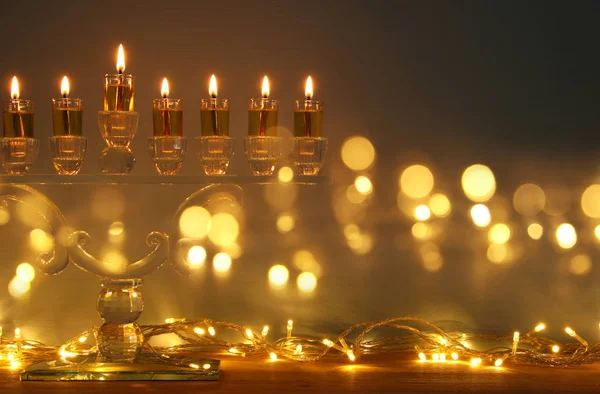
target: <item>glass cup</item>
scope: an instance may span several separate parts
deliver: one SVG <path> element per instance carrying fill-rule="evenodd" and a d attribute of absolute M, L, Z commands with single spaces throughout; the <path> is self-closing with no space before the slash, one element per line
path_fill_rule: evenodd
<path fill-rule="evenodd" d="M 294 135 L 297 137 L 322 137 L 323 111 L 324 104 L 322 101 L 312 100 L 295 100 L 294 119 Z"/>
<path fill-rule="evenodd" d="M 206 98 L 200 100 L 201 108 L 201 130 L 202 136 L 229 136 L 229 100 L 225 98 Z"/>
<path fill-rule="evenodd" d="M 235 141 L 233 138 L 226 136 L 204 136 L 196 138 L 199 148 L 197 157 L 201 164 L 204 172 L 207 175 L 222 175 L 226 174 L 229 165 L 234 152 L 235 145 Z"/>
<path fill-rule="evenodd" d="M 78 174 L 84 162 L 87 149 L 87 138 L 85 137 L 72 135 L 63 135 L 61 136 L 54 136 L 49 138 L 53 165 L 58 174 L 63 175 L 74 175 Z"/>
<path fill-rule="evenodd" d="M 273 137 L 277 136 L 278 112 L 279 101 L 277 100 L 266 98 L 251 98 L 250 100 L 248 114 L 248 136 L 269 136 Z"/>
<path fill-rule="evenodd" d="M 181 99 L 160 98 L 162 99 L 153 99 L 153 136 L 183 136 L 183 111 Z"/>
<path fill-rule="evenodd" d="M 13 99 L 6 102 L 3 107 L 3 136 L 8 138 L 15 137 L 34 138 L 34 104 L 32 100 Z"/>
<path fill-rule="evenodd" d="M 106 74 L 104 80 L 104 111 L 134 111 L 134 78 L 132 75 L 118 74 Z"/>
<path fill-rule="evenodd" d="M 185 137 L 177 136 L 155 136 L 148 138 L 148 148 L 155 167 L 160 175 L 176 175 L 182 166 L 187 153 L 187 141 Z"/>
<path fill-rule="evenodd" d="M 254 175 L 272 175 L 281 159 L 282 153 L 282 137 L 264 136 L 250 136 L 245 139 L 246 156 L 248 160 L 249 166 Z"/>
<path fill-rule="evenodd" d="M 327 139 L 320 137 L 295 137 L 293 140 L 293 153 L 294 165 L 297 175 L 308 175 L 313 176 L 318 174 L 324 164 L 327 150 Z"/>
<path fill-rule="evenodd" d="M 139 119 L 138 112 L 116 111 L 100 111 L 98 115 L 98 122 L 101 134 L 108 146 L 111 147 L 128 148 L 136 133 Z"/>
<path fill-rule="evenodd" d="M 39 149 L 39 139 L 20 137 L 6 137 L 0 139 L 0 160 L 5 171 L 10 175 L 25 175 L 32 167 L 37 157 Z"/>
<path fill-rule="evenodd" d="M 83 100 L 75 98 L 60 98 L 58 99 L 52 99 L 53 134 L 55 136 L 62 136 L 67 135 L 80 136 L 82 135 L 83 105 Z"/>

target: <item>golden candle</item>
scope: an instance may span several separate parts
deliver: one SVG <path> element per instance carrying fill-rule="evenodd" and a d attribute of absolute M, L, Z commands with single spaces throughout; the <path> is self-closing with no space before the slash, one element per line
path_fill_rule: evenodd
<path fill-rule="evenodd" d="M 294 121 L 295 137 L 322 137 L 323 109 L 323 102 L 313 100 L 313 86 L 312 79 L 309 75 L 307 79 L 305 89 L 305 100 L 298 100 L 295 102 Z"/>
<path fill-rule="evenodd" d="M 209 92 L 210 98 L 206 99 L 201 99 L 201 130 L 202 136 L 229 136 L 229 107 L 228 109 L 229 99 L 218 98 L 217 92 L 217 81 L 215 75 L 212 75 L 209 84 Z"/>
<path fill-rule="evenodd" d="M 63 136 L 67 135 L 82 136 L 83 105 L 83 101 L 80 99 L 73 99 L 68 97 L 70 92 L 70 85 L 67 76 L 64 76 L 61 83 L 61 98 L 57 99 L 52 99 L 53 133 L 54 136 Z"/>
<path fill-rule="evenodd" d="M 265 76 L 262 83 L 262 98 L 251 98 L 248 117 L 248 136 L 277 136 L 278 110 L 278 100 L 270 99 L 270 87 L 268 78 Z"/>
<path fill-rule="evenodd" d="M 133 75 L 124 75 L 125 67 L 125 57 L 122 43 L 119 47 L 117 57 L 117 74 L 106 74 L 104 84 L 104 111 L 134 111 L 134 94 Z"/>
<path fill-rule="evenodd" d="M 34 138 L 34 109 L 33 102 L 29 100 L 20 99 L 19 85 L 17 77 L 14 75 L 11 85 L 11 100 L 5 103 L 3 110 L 3 137 L 23 137 Z"/>
<path fill-rule="evenodd" d="M 175 99 L 169 98 L 169 86 L 167 78 L 164 78 L 161 87 L 161 94 L 162 98 L 153 100 L 153 136 L 183 136 L 183 110 L 180 99 Z"/>

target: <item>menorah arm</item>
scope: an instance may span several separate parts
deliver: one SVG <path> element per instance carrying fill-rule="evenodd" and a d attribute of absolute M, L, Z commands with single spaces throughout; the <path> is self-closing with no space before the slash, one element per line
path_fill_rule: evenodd
<path fill-rule="evenodd" d="M 71 236 L 71 242 L 68 250 L 72 261 L 79 268 L 100 278 L 117 279 L 135 279 L 144 277 L 162 265 L 168 259 L 169 249 L 169 238 L 166 234 L 159 232 L 151 232 L 146 239 L 148 246 L 154 246 L 154 250 L 138 261 L 122 266 L 100 260 L 93 256 L 84 249 L 85 244 L 91 239 L 90 235 L 84 231 L 76 231 Z"/>

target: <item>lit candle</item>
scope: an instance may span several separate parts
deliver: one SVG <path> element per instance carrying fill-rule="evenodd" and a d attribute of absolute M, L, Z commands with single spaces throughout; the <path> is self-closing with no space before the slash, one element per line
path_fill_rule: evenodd
<path fill-rule="evenodd" d="M 250 98 L 250 103 L 248 121 L 248 135 L 253 136 L 277 136 L 278 106 L 278 100 L 270 99 L 270 88 L 267 76 L 265 76 L 262 83 L 262 98 Z"/>
<path fill-rule="evenodd" d="M 305 100 L 296 100 L 295 105 L 294 117 L 295 133 L 295 137 L 322 137 L 323 107 L 324 103 L 319 101 L 313 100 L 313 86 L 312 79 L 309 75 L 306 82 L 305 93 Z"/>
<path fill-rule="evenodd" d="M 175 99 L 169 98 L 169 86 L 167 78 L 164 78 L 162 82 L 161 91 L 162 98 L 156 99 L 153 100 L 153 132 L 154 136 L 183 136 L 183 111 L 180 99 Z"/>
<path fill-rule="evenodd" d="M 12 80 L 11 89 L 11 100 L 5 103 L 3 110 L 3 137 L 24 137 L 33 138 L 34 134 L 34 111 L 33 102 L 29 100 L 20 99 L 18 79 L 15 75 Z"/>
<path fill-rule="evenodd" d="M 54 136 L 62 136 L 69 135 L 82 136 L 82 124 L 83 102 L 81 99 L 77 99 L 69 98 L 70 86 L 67 76 L 64 76 L 61 83 L 61 98 L 56 99 L 52 99 L 53 129 Z"/>
<path fill-rule="evenodd" d="M 134 100 L 133 77 L 132 75 L 124 75 L 125 65 L 125 60 L 123 47 L 121 43 L 118 50 L 117 61 L 117 74 L 106 74 L 104 84 L 104 111 L 134 111 Z"/>
<path fill-rule="evenodd" d="M 201 132 L 203 136 L 229 136 L 229 107 L 228 109 L 229 99 L 218 98 L 217 91 L 217 83 L 215 75 L 212 75 L 209 84 L 209 92 L 210 98 L 206 99 L 201 99 Z"/>

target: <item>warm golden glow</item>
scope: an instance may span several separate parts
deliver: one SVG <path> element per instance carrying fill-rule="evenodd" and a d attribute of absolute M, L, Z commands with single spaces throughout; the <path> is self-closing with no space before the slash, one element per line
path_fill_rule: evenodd
<path fill-rule="evenodd" d="M 201 336 L 205 334 L 205 330 L 199 327 L 195 327 L 193 330 L 195 334 L 199 335 Z"/>
<path fill-rule="evenodd" d="M 278 172 L 278 178 L 279 182 L 284 183 L 288 183 L 292 181 L 294 177 L 294 173 L 293 169 L 287 166 L 283 166 Z"/>
<path fill-rule="evenodd" d="M 566 327 L 565 330 L 565 331 L 569 336 L 574 337 L 576 334 L 576 332 L 572 329 L 570 327 Z"/>
<path fill-rule="evenodd" d="M 167 78 L 165 77 L 162 82 L 161 89 L 161 94 L 162 98 L 168 98 L 169 94 L 169 84 Z"/>
<path fill-rule="evenodd" d="M 117 62 L 117 69 L 118 73 L 123 73 L 125 70 L 125 58 L 123 46 L 124 45 L 120 44 L 118 49 Z"/>
<path fill-rule="evenodd" d="M 289 277 L 289 270 L 285 266 L 281 265 L 273 265 L 269 270 L 268 274 L 269 282 L 272 286 L 276 287 L 280 287 L 284 286 L 287 282 Z"/>
<path fill-rule="evenodd" d="M 288 213 L 283 213 L 278 216 L 276 224 L 277 228 L 280 233 L 287 233 L 293 230 L 295 226 L 295 221 L 294 216 Z"/>
<path fill-rule="evenodd" d="M 22 281 L 16 276 L 9 282 L 8 289 L 10 295 L 16 298 L 18 298 L 22 296 L 27 293 L 30 289 L 30 284 L 31 283 Z"/>
<path fill-rule="evenodd" d="M 472 207 L 470 212 L 472 220 L 477 227 L 484 227 L 488 226 L 491 220 L 491 215 L 488 207 L 483 204 L 477 204 Z"/>
<path fill-rule="evenodd" d="M 429 208 L 425 205 L 420 205 L 415 208 L 414 212 L 414 216 L 416 220 L 423 221 L 428 220 L 431 216 L 431 212 Z"/>
<path fill-rule="evenodd" d="M 186 209 L 181 215 L 179 221 L 179 228 L 182 235 L 189 238 L 200 239 L 206 237 L 211 227 L 211 215 L 205 208 L 198 206 L 193 206 Z"/>
<path fill-rule="evenodd" d="M 41 229 L 35 229 L 30 232 L 30 245 L 32 249 L 40 253 L 48 253 L 53 250 L 54 246 L 54 241 L 53 237 L 43 230 Z"/>
<path fill-rule="evenodd" d="M 546 326 L 544 322 L 537 324 L 534 329 L 535 332 L 540 332 L 544 330 L 545 330 Z"/>
<path fill-rule="evenodd" d="M 305 88 L 305 95 L 307 100 L 311 100 L 313 96 L 313 87 L 312 78 L 309 76 L 307 77 Z"/>
<path fill-rule="evenodd" d="M 481 365 L 482 361 L 482 359 L 480 358 L 472 358 L 471 361 L 471 365 L 473 366 L 477 366 Z"/>
<path fill-rule="evenodd" d="M 421 351 L 418 355 L 418 356 L 421 361 L 425 361 L 427 360 L 426 355 L 422 352 Z"/>
<path fill-rule="evenodd" d="M 552 350 L 553 353 L 558 353 L 560 351 L 560 347 L 557 345 L 553 345 L 551 350 Z"/>
<path fill-rule="evenodd" d="M 344 141 L 341 152 L 342 159 L 345 165 L 352 170 L 357 171 L 362 171 L 368 169 L 373 163 L 375 159 L 375 148 L 367 138 L 359 136 L 353 136 Z"/>
<path fill-rule="evenodd" d="M 595 228 L 594 233 L 595 237 L 600 241 L 600 225 L 597 225 Z"/>
<path fill-rule="evenodd" d="M 400 188 L 403 193 L 409 197 L 416 199 L 426 197 L 432 191 L 434 184 L 434 178 L 432 173 L 426 166 L 420 165 L 412 165 L 403 171 L 400 178 Z"/>
<path fill-rule="evenodd" d="M 535 240 L 539 240 L 542 236 L 544 231 L 542 225 L 538 223 L 531 223 L 527 228 L 527 232 L 530 237 Z"/>
<path fill-rule="evenodd" d="M 496 188 L 496 181 L 493 173 L 487 166 L 480 164 L 476 164 L 467 168 L 463 173 L 461 182 L 464 193 L 469 199 L 475 202 L 484 202 L 489 200 L 494 195 Z"/>
<path fill-rule="evenodd" d="M 517 212 L 525 216 L 534 216 L 541 212 L 544 209 L 546 201 L 546 197 L 542 188 L 534 184 L 522 184 L 515 192 L 513 198 L 513 204 Z"/>
<path fill-rule="evenodd" d="M 69 81 L 67 76 L 64 76 L 61 83 L 61 94 L 63 97 L 67 97 L 69 95 L 70 91 L 70 86 Z"/>
<path fill-rule="evenodd" d="M 11 89 L 11 98 L 14 99 L 19 99 L 20 95 L 19 89 L 19 85 L 18 80 L 16 76 L 13 76 L 12 80 Z"/>
<path fill-rule="evenodd" d="M 27 263 L 22 263 L 17 266 L 16 273 L 16 275 L 19 280 L 23 282 L 31 282 L 35 277 L 35 270 L 31 264 Z"/>
<path fill-rule="evenodd" d="M 355 187 L 358 192 L 364 195 L 368 195 L 372 192 L 373 188 L 372 182 L 371 181 L 367 176 L 362 175 L 357 177 L 356 178 L 354 184 Z"/>
<path fill-rule="evenodd" d="M 300 291 L 305 293 L 309 293 L 314 291 L 317 285 L 317 278 L 313 273 L 309 272 L 303 272 L 298 276 L 297 281 L 297 285 Z"/>
<path fill-rule="evenodd" d="M 583 211 L 588 217 L 595 218 L 600 218 L 600 184 L 593 184 L 588 187 L 583 193 L 581 199 L 581 206 Z"/>
<path fill-rule="evenodd" d="M 212 98 L 216 98 L 217 96 L 218 91 L 217 90 L 217 83 L 215 75 L 213 74 L 210 79 L 209 86 L 209 94 Z"/>
<path fill-rule="evenodd" d="M 592 262 L 589 256 L 584 254 L 580 254 L 572 257 L 569 261 L 569 270 L 572 274 L 577 275 L 585 275 L 589 273 L 592 267 Z"/>
<path fill-rule="evenodd" d="M 268 98 L 270 94 L 270 87 L 268 77 L 265 75 L 263 79 L 262 86 L 262 97 L 264 98 Z"/>
<path fill-rule="evenodd" d="M 263 338 L 266 337 L 269 331 L 269 326 L 267 325 L 265 325 L 262 330 L 261 335 Z"/>
<path fill-rule="evenodd" d="M 231 257 L 226 253 L 222 252 L 220 252 L 215 255 L 213 259 L 213 267 L 216 272 L 223 273 L 228 272 L 231 267 L 232 263 Z"/>
<path fill-rule="evenodd" d="M 197 246 L 193 246 L 188 250 L 187 259 L 188 263 L 192 266 L 199 266 L 203 264 L 206 259 L 207 255 L 206 249 L 201 246 L 195 245 Z"/>
<path fill-rule="evenodd" d="M 349 185 L 346 191 L 346 197 L 351 203 L 355 204 L 359 204 L 363 203 L 366 199 L 367 195 L 359 192 L 356 188 L 355 184 L 350 184 L 352 185 Z"/>
<path fill-rule="evenodd" d="M 564 249 L 569 249 L 573 247 L 577 242 L 577 234 L 575 228 L 571 224 L 567 223 L 563 223 L 557 228 L 556 233 L 556 238 L 559 246 Z"/>
<path fill-rule="evenodd" d="M 210 229 L 208 233 L 208 238 L 216 245 L 225 248 L 235 244 L 236 241 L 239 234 L 239 225 L 236 218 L 232 215 L 228 213 L 218 213 L 212 217 L 211 222 Z"/>
<path fill-rule="evenodd" d="M 490 244 L 487 250 L 487 257 L 491 262 L 501 264 L 499 263 L 503 263 L 507 260 L 508 254 L 508 248 L 506 244 Z"/>
<path fill-rule="evenodd" d="M 411 231 L 412 235 L 417 239 L 420 240 L 424 240 L 429 239 L 433 235 L 431 230 L 430 229 L 428 224 L 421 222 L 417 222 L 412 226 Z"/>
<path fill-rule="evenodd" d="M 503 360 L 499 358 L 500 359 L 496 359 L 494 363 L 494 364 L 496 367 L 500 367 L 503 363 Z"/>
<path fill-rule="evenodd" d="M 456 361 L 457 359 L 458 361 L 459 357 L 457 353 L 453 352 L 451 355 L 451 358 Z"/>
<path fill-rule="evenodd" d="M 510 240 L 511 234 L 511 230 L 509 226 L 503 223 L 498 223 L 493 226 L 489 231 L 488 235 L 490 242 L 497 244 L 504 244 Z"/>
<path fill-rule="evenodd" d="M 513 335 L 513 342 L 518 342 L 520 338 L 520 333 L 517 331 L 515 331 Z"/>
<path fill-rule="evenodd" d="M 451 210 L 451 205 L 450 201 L 446 195 L 439 193 L 435 193 L 437 194 L 432 195 L 429 201 L 429 207 L 431 211 L 435 216 L 440 217 L 445 217 L 449 215 Z"/>
<path fill-rule="evenodd" d="M 276 353 L 272 352 L 271 352 L 269 356 L 272 361 L 278 360 L 276 359 L 278 358 Z"/>

